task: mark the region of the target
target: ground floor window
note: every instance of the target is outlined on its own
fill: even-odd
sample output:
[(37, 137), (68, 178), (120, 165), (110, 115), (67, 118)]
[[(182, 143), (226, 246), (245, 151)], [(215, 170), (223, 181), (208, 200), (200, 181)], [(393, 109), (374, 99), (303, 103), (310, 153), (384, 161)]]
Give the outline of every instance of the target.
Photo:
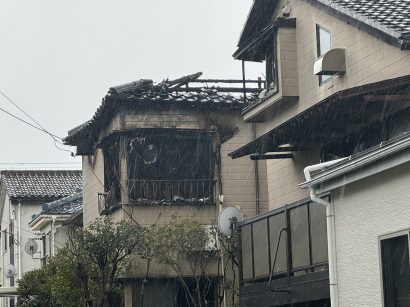
[[(158, 306), (165, 307), (188, 307), (192, 306), (188, 299), (187, 295), (180, 280), (175, 278), (152, 278), (145, 281), (144, 290), (142, 291), (142, 279), (137, 279), (132, 282), (132, 306), (156, 307)], [(201, 291), (205, 291), (204, 300), (200, 303), (197, 302), (198, 306), (209, 307), (215, 307), (219, 306), (217, 289), (218, 291), (218, 279), (216, 278), (206, 282), (206, 287), (205, 287), (201, 287)], [(196, 288), (195, 281), (191, 278), (187, 277), (185, 280), (186, 285), (193, 296), (196, 297)], [(201, 282), (202, 286), (205, 284)]]
[(382, 237), (380, 237), (380, 253), (382, 277), (382, 283), (384, 307), (410, 306), (410, 269), (409, 246), (409, 230), (400, 232)]

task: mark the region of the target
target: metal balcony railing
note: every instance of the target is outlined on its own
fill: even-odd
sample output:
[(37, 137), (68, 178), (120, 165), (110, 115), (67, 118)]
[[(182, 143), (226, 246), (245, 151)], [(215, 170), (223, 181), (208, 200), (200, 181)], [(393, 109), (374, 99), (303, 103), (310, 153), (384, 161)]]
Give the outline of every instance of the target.
[(130, 202), (137, 204), (150, 204), (154, 205), (179, 204), (214, 204), (215, 186), (215, 181), (208, 179), (187, 179), (185, 180), (129, 180), (128, 182), (129, 196)]

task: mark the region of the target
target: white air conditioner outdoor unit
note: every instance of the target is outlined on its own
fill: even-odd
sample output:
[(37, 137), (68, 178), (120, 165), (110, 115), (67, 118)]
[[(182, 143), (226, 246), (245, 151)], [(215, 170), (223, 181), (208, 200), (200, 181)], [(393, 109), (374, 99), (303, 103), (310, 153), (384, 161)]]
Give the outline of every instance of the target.
[(340, 75), (346, 73), (346, 69), (345, 48), (336, 48), (330, 50), (317, 60), (314, 64), (314, 74), (317, 75), (336, 75), (336, 74)]

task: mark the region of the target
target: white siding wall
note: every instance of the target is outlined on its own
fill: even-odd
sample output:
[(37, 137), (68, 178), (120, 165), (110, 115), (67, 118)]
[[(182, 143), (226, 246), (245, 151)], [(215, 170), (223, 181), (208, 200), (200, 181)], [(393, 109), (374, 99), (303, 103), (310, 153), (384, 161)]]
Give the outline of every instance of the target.
[(390, 170), (364, 180), (349, 185), (336, 191), (334, 198), (335, 212), (337, 263), (339, 290), (339, 307), (362, 306), (369, 306), (373, 307), (382, 306), (380, 270), (379, 269), (379, 256), (378, 237), (382, 235), (392, 233), (402, 229), (410, 228), (410, 163)]

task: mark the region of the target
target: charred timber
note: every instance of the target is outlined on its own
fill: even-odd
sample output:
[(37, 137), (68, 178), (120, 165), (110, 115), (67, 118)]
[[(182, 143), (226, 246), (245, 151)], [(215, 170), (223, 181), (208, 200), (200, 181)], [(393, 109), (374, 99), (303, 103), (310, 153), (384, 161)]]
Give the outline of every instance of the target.
[[(210, 88), (202, 87), (184, 87), (182, 88), (170, 88), (170, 91), (181, 92), (202, 92), (208, 90), (216, 90), (217, 92), (232, 93), (243, 93), (243, 88), (235, 87), (208, 87)], [(257, 93), (261, 92), (261, 89), (257, 88), (247, 88), (246, 91), (248, 93)]]
[(268, 154), (264, 155), (250, 155), (250, 159), (254, 161), (257, 160), (262, 160), (279, 159), (291, 159), (293, 158), (293, 154)]

